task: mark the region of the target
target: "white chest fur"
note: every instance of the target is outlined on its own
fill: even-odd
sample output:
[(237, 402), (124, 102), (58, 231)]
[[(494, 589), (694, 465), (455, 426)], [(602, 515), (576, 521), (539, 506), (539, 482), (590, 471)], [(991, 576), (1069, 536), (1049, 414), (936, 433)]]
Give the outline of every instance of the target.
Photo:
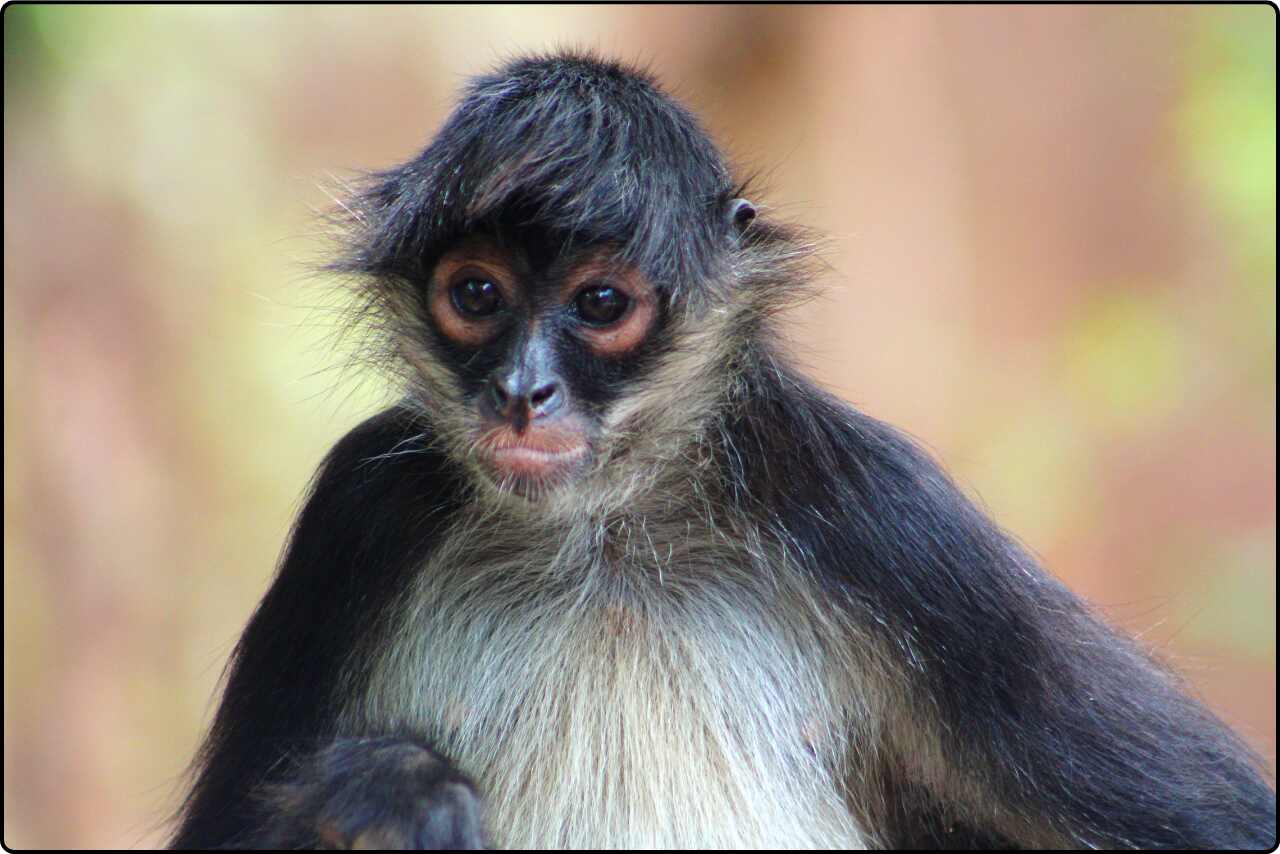
[(765, 563), (780, 559), (759, 545), (729, 548), (724, 538), (696, 536), (683, 524), (680, 537), (660, 537), (640, 523), (556, 531), (505, 532), (500, 543), (479, 529), (454, 533), (423, 570), (417, 587), (389, 618), (366, 696), (351, 711), (351, 727), (417, 733), (431, 742), (477, 782), (485, 797), (489, 831), (498, 847), (861, 847), (865, 841), (845, 806), (839, 777), (850, 745), (849, 669), (833, 656), (830, 629), (795, 574)]

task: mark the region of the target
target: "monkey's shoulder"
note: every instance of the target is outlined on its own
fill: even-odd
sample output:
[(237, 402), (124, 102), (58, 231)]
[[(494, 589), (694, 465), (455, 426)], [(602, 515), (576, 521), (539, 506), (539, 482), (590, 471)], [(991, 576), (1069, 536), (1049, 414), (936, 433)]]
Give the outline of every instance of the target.
[[(313, 477), (305, 504), (294, 526), (289, 550), (280, 573), (305, 572), (320, 565), (328, 576), (335, 561), (343, 565), (366, 565), (369, 558), (380, 564), (394, 553), (386, 548), (389, 543), (431, 545), (431, 532), (442, 527), (461, 503), (461, 474), (434, 445), (431, 427), (408, 410), (394, 406), (360, 423), (335, 444)], [(403, 558), (409, 564), (422, 556), (409, 549)]]
[(1030, 586), (1064, 606), (1074, 608), (1073, 599), (991, 521), (951, 479), (942, 466), (908, 434), (830, 395), (800, 375), (780, 371), (757, 373), (749, 395), (723, 428), (723, 466), (731, 494), (744, 496), (740, 504), (795, 553), (814, 575), (863, 601), (879, 601), (879, 612), (900, 613), (908, 623), (923, 597), (943, 603), (956, 587), (964, 591), (981, 591), (995, 584), (1004, 591), (1011, 575), (1034, 581)]
[[(330, 494), (332, 502), (347, 512), (364, 509), (374, 515), (381, 511), (380, 502), (394, 499), (401, 508), (434, 511), (441, 505), (453, 505), (461, 489), (461, 473), (435, 445), (433, 428), (419, 416), (397, 405), (375, 415), (355, 427), (337, 442), (321, 466), (311, 490), (312, 504)], [(411, 499), (406, 505), (400, 499)]]
[(904, 432), (831, 395), (800, 374), (782, 369), (755, 372), (746, 383), (741, 404), (729, 410), (721, 423), (723, 467), (733, 492), (783, 518), (836, 515), (889, 498), (938, 497), (955, 489), (940, 465)]

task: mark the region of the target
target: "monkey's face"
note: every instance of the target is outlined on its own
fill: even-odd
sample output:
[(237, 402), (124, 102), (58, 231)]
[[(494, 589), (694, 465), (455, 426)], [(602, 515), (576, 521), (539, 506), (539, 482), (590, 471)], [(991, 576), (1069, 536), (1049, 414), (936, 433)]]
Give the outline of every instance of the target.
[(444, 253), (435, 264), (427, 286), (425, 305), (436, 352), (453, 376), (455, 395), (455, 441), (474, 468), (496, 488), (533, 500), (587, 471), (597, 456), (611, 406), (653, 353), (664, 313), (658, 291), (638, 270), (616, 260), (608, 245), (575, 251), (543, 251), (546, 242), (505, 241), (473, 235)]

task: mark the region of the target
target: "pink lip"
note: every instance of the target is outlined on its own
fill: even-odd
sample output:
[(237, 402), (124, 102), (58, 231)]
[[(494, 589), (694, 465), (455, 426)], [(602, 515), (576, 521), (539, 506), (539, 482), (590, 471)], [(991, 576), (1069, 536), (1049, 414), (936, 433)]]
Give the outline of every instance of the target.
[(501, 473), (526, 478), (541, 480), (567, 470), (584, 458), (588, 449), (583, 445), (566, 450), (552, 451), (521, 445), (512, 445), (493, 449), (489, 455), (490, 464)]
[(577, 431), (564, 429), (544, 428), (517, 433), (505, 426), (487, 432), (477, 445), (482, 459), (500, 478), (512, 478), (526, 483), (544, 481), (566, 472), (580, 464), (588, 456), (588, 446)]

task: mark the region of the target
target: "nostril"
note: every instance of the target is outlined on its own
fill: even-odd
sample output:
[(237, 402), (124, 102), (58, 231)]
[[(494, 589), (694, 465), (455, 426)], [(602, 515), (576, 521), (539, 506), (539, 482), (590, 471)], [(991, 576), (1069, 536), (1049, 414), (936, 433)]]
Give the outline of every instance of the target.
[(552, 401), (558, 390), (558, 385), (552, 382), (533, 391), (529, 398), (531, 409), (535, 410), (539, 410)]
[(500, 412), (506, 409), (509, 399), (509, 395), (503, 387), (502, 383), (495, 379), (490, 386), (490, 395), (493, 402), (496, 407)]

